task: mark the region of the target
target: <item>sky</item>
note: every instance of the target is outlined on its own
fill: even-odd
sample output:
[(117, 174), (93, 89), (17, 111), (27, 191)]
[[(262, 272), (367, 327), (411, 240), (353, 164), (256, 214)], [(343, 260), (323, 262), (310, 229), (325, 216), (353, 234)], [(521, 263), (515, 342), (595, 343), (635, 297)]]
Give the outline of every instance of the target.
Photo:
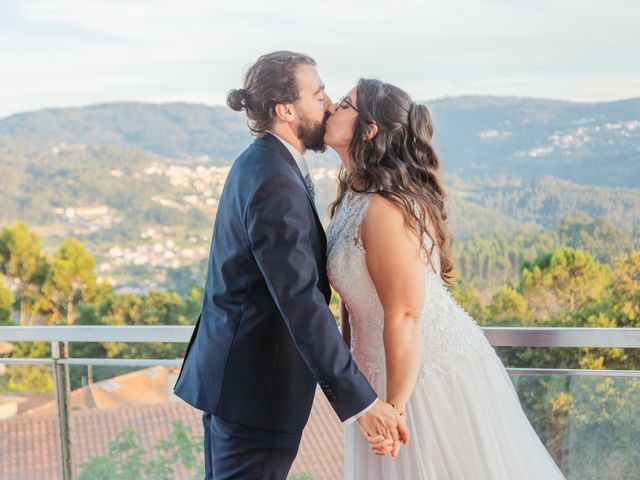
[(125, 0), (0, 0), (0, 119), (15, 113), (49, 107), (79, 106), (114, 101), (224, 103), (228, 90), (241, 87), (245, 69), (263, 53), (284, 49), (304, 52), (315, 58), (329, 95), (335, 99), (348, 91), (360, 77), (375, 77), (406, 89), (417, 101), (471, 94), (549, 98), (591, 102), (640, 97), (640, 3), (636, 0), (504, 0), (370, 1), (207, 0), (155, 1)]

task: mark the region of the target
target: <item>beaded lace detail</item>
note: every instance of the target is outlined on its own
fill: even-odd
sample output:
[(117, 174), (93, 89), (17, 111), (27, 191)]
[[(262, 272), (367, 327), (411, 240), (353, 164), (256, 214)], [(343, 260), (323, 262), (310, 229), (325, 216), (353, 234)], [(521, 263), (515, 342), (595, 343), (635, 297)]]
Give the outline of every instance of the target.
[[(366, 252), (360, 241), (360, 228), (373, 193), (350, 193), (354, 196), (345, 195), (336, 214), (329, 224), (327, 231), (327, 246), (328, 252), (327, 267), (329, 280), (341, 297), (349, 312), (352, 344), (351, 351), (359, 367), (365, 374), (385, 371), (385, 356), (383, 340), (384, 312), (366, 265)], [(444, 373), (455, 366), (460, 357), (475, 353), (494, 352), (476, 321), (455, 302), (440, 276), (440, 262), (435, 248), (433, 266), (425, 262), (424, 270), (426, 295), (422, 318), (422, 352), (420, 378), (433, 369)], [(431, 247), (430, 238), (425, 236), (426, 246)]]

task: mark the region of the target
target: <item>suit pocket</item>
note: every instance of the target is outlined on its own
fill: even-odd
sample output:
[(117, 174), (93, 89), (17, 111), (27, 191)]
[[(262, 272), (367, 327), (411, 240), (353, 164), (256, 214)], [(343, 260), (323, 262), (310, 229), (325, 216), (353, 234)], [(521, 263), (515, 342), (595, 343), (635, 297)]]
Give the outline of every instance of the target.
[(277, 373), (276, 371), (279, 355), (279, 346), (277, 342), (257, 342), (242, 348), (234, 348), (232, 353), (229, 371), (225, 383), (225, 391), (229, 393), (234, 392), (233, 396), (237, 401), (264, 406), (261, 402), (268, 401), (272, 396)]

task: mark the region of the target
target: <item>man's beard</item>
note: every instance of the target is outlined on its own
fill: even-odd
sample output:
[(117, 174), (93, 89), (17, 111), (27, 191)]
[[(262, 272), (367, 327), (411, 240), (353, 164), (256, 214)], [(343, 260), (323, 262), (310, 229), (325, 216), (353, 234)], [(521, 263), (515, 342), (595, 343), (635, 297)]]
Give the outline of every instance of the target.
[(324, 142), (324, 138), (326, 126), (326, 121), (329, 115), (325, 113), (323, 120), (316, 125), (313, 125), (309, 119), (305, 118), (298, 127), (298, 137), (305, 147), (310, 150), (317, 152), (324, 152), (326, 148)]

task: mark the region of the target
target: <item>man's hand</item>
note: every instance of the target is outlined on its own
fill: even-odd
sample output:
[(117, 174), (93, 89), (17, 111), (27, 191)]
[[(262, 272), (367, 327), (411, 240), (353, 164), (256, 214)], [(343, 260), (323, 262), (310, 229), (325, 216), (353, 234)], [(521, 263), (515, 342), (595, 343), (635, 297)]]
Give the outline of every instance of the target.
[(358, 421), (365, 437), (372, 445), (372, 449), (376, 455), (385, 455), (390, 452), (395, 460), (398, 453), (401, 441), (406, 445), (409, 441), (409, 433), (405, 419), (401, 417), (393, 406), (386, 402), (378, 399), (370, 410), (365, 414), (358, 418)]

